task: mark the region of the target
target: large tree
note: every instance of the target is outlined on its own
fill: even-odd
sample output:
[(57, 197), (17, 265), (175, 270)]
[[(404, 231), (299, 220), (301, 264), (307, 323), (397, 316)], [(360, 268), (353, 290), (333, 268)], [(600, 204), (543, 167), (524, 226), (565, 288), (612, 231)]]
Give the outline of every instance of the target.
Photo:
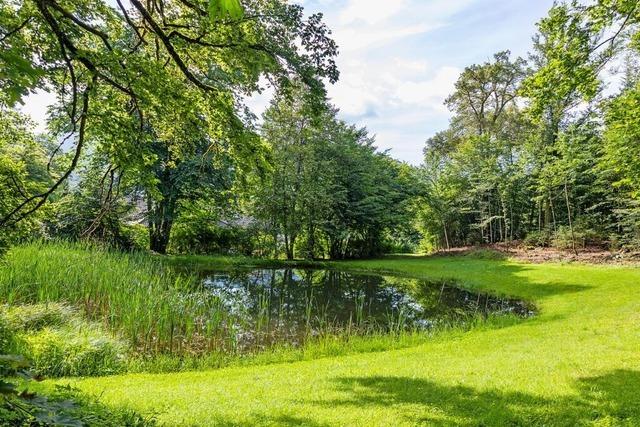
[(296, 97), (279, 96), (265, 113), (262, 134), (271, 149), (271, 170), (254, 199), (254, 214), (260, 218), (273, 237), (273, 243), (283, 242), (285, 256), (290, 259), (300, 255), (309, 258), (328, 255), (332, 258), (365, 257), (381, 253), (384, 234), (406, 219), (403, 215), (410, 190), (400, 164), (384, 153), (379, 153), (367, 131), (347, 124), (337, 118), (337, 110), (326, 103), (322, 109), (308, 103), (308, 93), (299, 87)]
[[(235, 2), (192, 0), (116, 1), (114, 5), (101, 0), (1, 0), (0, 5), (0, 84), (3, 90), (2, 103), (13, 105), (37, 87), (54, 93), (59, 101), (52, 126), (58, 133), (63, 146), (72, 146), (74, 154), (67, 170), (53, 177), (53, 185), (44, 191), (25, 194), (21, 203), (0, 219), (0, 225), (12, 225), (42, 206), (73, 172), (89, 139), (99, 140), (103, 149), (118, 162), (143, 164), (148, 161), (132, 144), (144, 151), (146, 144), (154, 143), (153, 132), (172, 133), (190, 119), (208, 122), (214, 115), (199, 115), (196, 109), (225, 110), (226, 122), (237, 122), (237, 112), (241, 111), (243, 96), (259, 89), (259, 79), (264, 76), (274, 85), (286, 88), (291, 77), (296, 76), (318, 93), (322, 93), (322, 77), (334, 82), (339, 76), (333, 59), (337, 49), (319, 15), (304, 17), (302, 6), (275, 0), (244, 0), (240, 7), (219, 8)], [(181, 117), (172, 127), (172, 117)]]

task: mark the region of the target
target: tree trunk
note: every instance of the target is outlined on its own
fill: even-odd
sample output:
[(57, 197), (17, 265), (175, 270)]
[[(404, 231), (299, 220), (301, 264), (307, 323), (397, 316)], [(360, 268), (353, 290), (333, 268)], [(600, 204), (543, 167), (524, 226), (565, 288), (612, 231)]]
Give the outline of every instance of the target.
[(556, 218), (555, 209), (553, 202), (553, 198), (552, 197), (551, 192), (549, 192), (549, 204), (552, 216), (553, 222), (553, 227), (554, 233), (557, 233), (557, 222)]
[(444, 221), (442, 222), (444, 233), (446, 248), (446, 250), (448, 251), (450, 250), (450, 246), (448, 234), (446, 224)]
[(148, 223), (150, 243), (150, 250), (162, 254), (166, 254), (170, 238), (171, 231), (173, 223), (173, 217), (175, 209), (175, 204), (170, 199), (166, 198), (156, 202), (149, 199), (147, 204), (148, 208)]
[(290, 235), (285, 240), (285, 244), (286, 256), (288, 260), (293, 260), (295, 255), (294, 251), (296, 236), (294, 235)]
[(567, 210), (568, 217), (568, 221), (570, 229), (571, 234), (573, 251), (574, 251), (575, 255), (579, 255), (576, 246), (575, 237), (572, 220), (571, 209), (569, 200), (567, 184), (566, 180), (565, 179), (564, 188), (565, 198)]

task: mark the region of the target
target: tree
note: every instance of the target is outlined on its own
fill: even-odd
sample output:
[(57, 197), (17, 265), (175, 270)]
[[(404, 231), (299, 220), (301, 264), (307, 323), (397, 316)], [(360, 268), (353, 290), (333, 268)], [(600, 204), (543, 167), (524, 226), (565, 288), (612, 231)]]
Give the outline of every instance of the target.
[(465, 69), (455, 84), (455, 92), (444, 102), (456, 115), (456, 120), (466, 129), (475, 129), (478, 135), (485, 135), (498, 136), (508, 110), (515, 102), (519, 85), (525, 75), (524, 67), (525, 61), (519, 58), (512, 62), (509, 51), (503, 51), (494, 55), (493, 61), (478, 65), (473, 65)]
[[(420, 181), (422, 185), (419, 214), (421, 229), (433, 246), (446, 247), (457, 244), (506, 242), (523, 237), (535, 244), (553, 244), (578, 248), (578, 243), (603, 241), (607, 233), (637, 235), (638, 226), (634, 196), (635, 182), (633, 176), (638, 158), (633, 151), (635, 103), (634, 92), (637, 82), (637, 68), (632, 60), (627, 62), (622, 93), (602, 104), (602, 73), (612, 59), (625, 55), (632, 58), (638, 39), (637, 25), (640, 21), (638, 2), (598, 0), (587, 3), (574, 1), (555, 4), (539, 23), (528, 71), (521, 59), (511, 61), (507, 52), (498, 53), (491, 62), (466, 67), (446, 103), (454, 113), (449, 129), (428, 140)], [(605, 129), (597, 119), (606, 110)], [(622, 189), (621, 196), (610, 191), (612, 186)]]
[(254, 198), (254, 215), (261, 219), (271, 236), (277, 252), (278, 242), (282, 242), (286, 258), (293, 259), (297, 254), (311, 259), (326, 254), (335, 259), (373, 255), (382, 252), (384, 233), (403, 220), (408, 196), (401, 165), (390, 159), (385, 153), (378, 153), (367, 130), (348, 125), (337, 118), (337, 110), (328, 104), (319, 109), (308, 102), (308, 93), (301, 86), (295, 96), (278, 96), (265, 113), (262, 135), (271, 148), (271, 169)]
[(274, 0), (247, 0), (243, 2), (243, 13), (238, 13), (238, 2), (164, 0), (145, 2), (130, 0), (130, 10), (119, 0), (114, 8), (100, 0), (37, 0), (25, 1), (3, 0), (0, 4), (0, 46), (3, 53), (0, 57), (0, 83), (7, 94), (2, 100), (11, 106), (34, 88), (45, 88), (55, 93), (60, 101), (55, 128), (65, 141), (73, 142), (74, 154), (66, 171), (53, 177), (53, 184), (45, 191), (26, 194), (23, 201), (0, 219), (0, 224), (5, 226), (21, 220), (39, 208), (67, 179), (77, 166), (88, 135), (100, 139), (110, 152), (130, 161), (145, 161), (129, 151), (122, 152), (121, 140), (125, 134), (138, 143), (145, 143), (148, 117), (161, 117), (193, 112), (193, 105), (169, 102), (171, 93), (192, 93), (207, 105), (222, 104), (236, 111), (241, 110), (241, 94), (258, 90), (259, 77), (266, 75), (276, 86), (287, 87), (292, 76), (298, 76), (317, 93), (323, 93), (321, 78), (336, 81), (338, 74), (333, 58), (338, 50), (319, 14), (304, 18), (301, 6)]
[[(438, 134), (427, 142), (422, 179), (424, 208), (421, 222), (430, 236), (439, 236), (440, 247), (449, 247), (453, 244), (465, 244), (469, 241), (492, 243), (498, 241), (510, 241), (519, 227), (516, 203), (522, 190), (520, 157), (528, 127), (518, 107), (518, 92), (520, 84), (525, 76), (525, 62), (519, 58), (511, 61), (509, 51), (496, 53), (492, 61), (467, 67), (456, 82), (454, 93), (446, 100), (446, 104), (455, 114), (447, 131)], [(438, 218), (433, 224), (428, 221), (429, 214)], [(478, 237), (469, 238), (473, 229), (478, 231)]]
[(154, 162), (145, 169), (142, 174), (151, 173), (151, 184), (144, 186), (146, 196), (150, 249), (161, 254), (166, 253), (173, 226), (180, 213), (184, 203), (204, 199), (211, 203), (221, 199), (218, 195), (225, 190), (231, 189), (234, 178), (234, 171), (229, 154), (219, 154), (210, 148), (214, 144), (202, 135), (196, 135), (192, 137), (203, 139), (196, 140), (190, 152), (177, 155), (173, 152), (176, 143), (158, 140), (151, 146), (155, 155)]
[[(48, 150), (47, 141), (36, 138), (33, 133), (33, 125), (27, 117), (16, 112), (0, 108), (0, 216), (5, 215), (15, 209), (21, 202), (25, 195), (41, 191), (50, 184), (48, 168), (56, 169), (57, 165), (48, 164)], [(39, 231), (39, 218), (31, 218), (17, 227), (13, 227), (0, 234), (0, 248), (17, 239), (28, 237), (35, 234)]]
[[(576, 202), (569, 197), (567, 180), (558, 183), (554, 172), (564, 168), (563, 164), (571, 160), (563, 158), (560, 140), (575, 115), (582, 116), (581, 123), (589, 116), (589, 112), (579, 114), (579, 106), (595, 102), (602, 88), (600, 74), (608, 62), (619, 53), (622, 46), (621, 42), (630, 26), (638, 20), (637, 7), (629, 2), (619, 2), (599, 1), (587, 6), (574, 1), (567, 4), (554, 5), (547, 16), (539, 23), (539, 33), (534, 39), (535, 53), (532, 58), (537, 70), (524, 81), (522, 93), (530, 100), (529, 112), (540, 128), (540, 136), (534, 149), (538, 154), (534, 174), (537, 178), (535, 188), (539, 205), (539, 229), (550, 228), (557, 232), (559, 206), (566, 205), (564, 218), (573, 236), (572, 211)], [(599, 155), (591, 150), (591, 157)], [(595, 147), (587, 144), (583, 149)]]
[(637, 246), (640, 241), (640, 109), (640, 83), (635, 86), (624, 90), (606, 105), (606, 114), (605, 118), (606, 128), (604, 134), (604, 154), (601, 161), (601, 166), (604, 171), (611, 176), (612, 188), (616, 189), (617, 196), (613, 197), (613, 202), (615, 207), (617, 234), (622, 234), (624, 243)]
[(90, 156), (85, 156), (74, 175), (74, 181), (61, 190), (49, 206), (47, 214), (43, 217), (42, 221), (48, 235), (67, 240), (94, 239), (124, 250), (131, 250), (139, 247), (132, 229), (126, 224), (135, 218), (133, 201), (137, 198), (134, 187), (127, 182), (122, 170), (110, 166), (104, 156), (95, 153)]

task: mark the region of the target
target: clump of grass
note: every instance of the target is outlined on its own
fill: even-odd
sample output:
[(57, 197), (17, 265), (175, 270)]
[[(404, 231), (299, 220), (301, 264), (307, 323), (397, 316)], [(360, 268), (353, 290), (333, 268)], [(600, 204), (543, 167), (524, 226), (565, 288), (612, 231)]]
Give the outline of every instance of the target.
[(98, 376), (115, 374), (123, 371), (126, 347), (120, 342), (99, 328), (91, 325), (74, 326), (57, 329), (48, 327), (36, 332), (32, 332), (19, 336), (17, 350), (31, 362), (33, 374), (52, 377), (77, 376)]
[(203, 356), (162, 354), (148, 357), (135, 357), (128, 360), (126, 370), (131, 373), (164, 373), (209, 370), (239, 366), (253, 366), (286, 363), (352, 354), (376, 352), (407, 348), (422, 344), (433, 338), (433, 334), (422, 331), (407, 332), (397, 335), (382, 333), (363, 335), (341, 335), (329, 334), (307, 340), (302, 345), (293, 345), (283, 342), (278, 343), (259, 351), (246, 353), (213, 352)]
[(428, 330), (405, 329), (395, 333), (385, 330), (369, 330), (367, 334), (359, 335), (346, 328), (341, 330), (334, 329), (329, 333), (324, 333), (315, 337), (310, 337), (299, 345), (283, 342), (276, 343), (259, 351), (240, 353), (217, 351), (204, 355), (176, 355), (164, 354), (148, 356), (140, 355), (127, 360), (126, 371), (132, 373), (166, 373), (210, 370), (241, 366), (256, 366), (286, 363), (365, 353), (373, 353), (410, 348), (424, 344), (434, 339), (448, 339), (462, 335), (472, 330), (487, 330), (508, 327), (521, 323), (523, 318), (510, 314), (498, 314), (485, 317), (477, 316), (463, 323), (442, 324), (439, 328)]
[(197, 283), (193, 277), (173, 272), (150, 255), (142, 253), (119, 253), (100, 246), (86, 243), (42, 243), (37, 242), (12, 248), (6, 255), (0, 266), (0, 300), (11, 305), (65, 303), (78, 308), (88, 320), (103, 324), (113, 331), (129, 339), (133, 348), (139, 351), (156, 353), (182, 351), (198, 351), (206, 348), (217, 339), (216, 332), (220, 328), (210, 323), (224, 321), (219, 314), (220, 306), (218, 299), (206, 293), (197, 291)]
[(37, 331), (47, 327), (60, 327), (69, 323), (70, 319), (77, 315), (73, 308), (63, 303), (52, 303), (50, 304), (36, 304), (16, 306), (8, 306), (3, 308), (5, 320), (11, 329), (18, 332), (33, 331)]
[(506, 259), (505, 254), (497, 250), (489, 248), (474, 248), (465, 254), (466, 257), (481, 260), (502, 260)]
[(30, 362), (31, 370), (35, 375), (52, 377), (71, 376), (104, 375), (117, 373), (122, 371), (127, 346), (120, 340), (105, 330), (102, 325), (88, 322), (73, 308), (65, 304), (51, 303), (19, 306), (8, 306), (0, 307), (0, 323), (7, 339), (6, 352), (12, 352), (22, 355)]

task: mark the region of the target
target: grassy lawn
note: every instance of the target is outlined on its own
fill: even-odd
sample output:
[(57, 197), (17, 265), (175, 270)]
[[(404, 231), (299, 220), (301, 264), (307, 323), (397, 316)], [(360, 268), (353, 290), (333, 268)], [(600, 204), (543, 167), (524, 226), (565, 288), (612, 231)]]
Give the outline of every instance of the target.
[(537, 317), (503, 328), (482, 328), (467, 332), (442, 335), (425, 344), (401, 350), (360, 354), (283, 364), (229, 368), (213, 371), (157, 375), (141, 374), (72, 380), (72, 384), (87, 392), (98, 395), (108, 405), (131, 407), (146, 414), (155, 413), (160, 422), (169, 425), (299, 425), (314, 426), (337, 425), (585, 425), (640, 425), (640, 268), (549, 264), (542, 265), (524, 264), (503, 260), (483, 260), (464, 257), (450, 258), (397, 257), (380, 260), (339, 263), (342, 268), (395, 272), (422, 278), (453, 278), (465, 286), (521, 297), (535, 302), (541, 311)]

